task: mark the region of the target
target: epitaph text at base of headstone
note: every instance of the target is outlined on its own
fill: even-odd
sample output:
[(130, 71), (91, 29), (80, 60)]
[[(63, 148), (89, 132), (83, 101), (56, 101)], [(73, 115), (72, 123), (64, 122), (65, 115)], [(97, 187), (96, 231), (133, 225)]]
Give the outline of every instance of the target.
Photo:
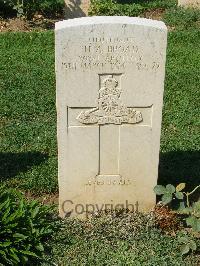
[(64, 21), (56, 23), (56, 72), (57, 90), (58, 144), (59, 189), (60, 213), (62, 217), (66, 215), (79, 216), (89, 211), (93, 212), (108, 209), (113, 209), (120, 207), (132, 210), (147, 211), (151, 209), (155, 203), (154, 187), (157, 183), (163, 98), (167, 36), (167, 29), (163, 22), (138, 18), (120, 17), (91, 17)]

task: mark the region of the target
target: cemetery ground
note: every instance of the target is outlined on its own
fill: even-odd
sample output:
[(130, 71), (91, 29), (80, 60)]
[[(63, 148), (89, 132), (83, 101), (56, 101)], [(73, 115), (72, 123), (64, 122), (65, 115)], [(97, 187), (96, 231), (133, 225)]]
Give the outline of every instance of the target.
[[(57, 202), (58, 187), (57, 182), (57, 158), (56, 125), (54, 55), (54, 31), (39, 32), (1, 33), (0, 38), (0, 47), (1, 59), (0, 72), (1, 126), (0, 176), (2, 184), (6, 187), (12, 187), (22, 192), (28, 200), (37, 199), (43, 203), (50, 205)], [(75, 220), (56, 221), (55, 217), (51, 223), (55, 223), (55, 231), (51, 238), (43, 242), (45, 249), (45, 255), (43, 265), (52, 265), (52, 261), (60, 265), (200, 265), (200, 256), (198, 252), (181, 257), (177, 235), (181, 225), (171, 213), (164, 209), (164, 215), (167, 219), (162, 220), (163, 227), (155, 225), (153, 215), (131, 214), (103, 215), (88, 221), (83, 222)], [(200, 32), (199, 28), (200, 12), (195, 10), (185, 10), (178, 8), (170, 12), (166, 12), (164, 18), (169, 28), (164, 100), (160, 158), (159, 177), (158, 183), (166, 185), (170, 183), (175, 185), (182, 182), (186, 182), (188, 191), (200, 184), (199, 131), (199, 107), (200, 97), (199, 93), (200, 75)], [(200, 243), (198, 239), (197, 244), (199, 249)]]

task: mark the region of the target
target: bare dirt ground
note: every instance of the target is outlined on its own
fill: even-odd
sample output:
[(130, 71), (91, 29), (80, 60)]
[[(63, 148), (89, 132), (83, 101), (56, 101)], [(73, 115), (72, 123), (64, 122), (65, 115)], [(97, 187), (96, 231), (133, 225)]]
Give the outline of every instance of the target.
[(44, 194), (40, 196), (36, 195), (34, 195), (30, 192), (28, 191), (24, 191), (23, 193), (26, 199), (31, 200), (36, 200), (42, 203), (43, 204), (56, 204), (57, 206), (58, 202), (58, 193), (54, 194)]
[(163, 17), (165, 13), (165, 10), (161, 8), (157, 8), (157, 9), (150, 10), (145, 12), (145, 13), (141, 16), (149, 19), (158, 20), (162, 20)]
[(0, 18), (0, 32), (24, 32), (39, 31), (43, 31), (51, 29), (54, 29), (54, 26), (55, 22), (56, 22), (63, 19), (64, 18), (56, 19), (47, 19), (45, 18), (41, 15), (35, 15), (33, 19), (29, 21), (24, 19), (25, 18), (11, 18), (6, 19)]

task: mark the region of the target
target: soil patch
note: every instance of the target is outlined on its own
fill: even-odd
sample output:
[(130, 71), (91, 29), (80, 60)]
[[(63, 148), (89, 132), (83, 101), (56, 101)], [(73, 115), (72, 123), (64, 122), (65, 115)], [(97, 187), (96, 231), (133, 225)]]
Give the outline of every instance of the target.
[(49, 19), (45, 18), (41, 15), (35, 15), (33, 19), (29, 21), (24, 19), (25, 18), (14, 18), (6, 19), (0, 18), (0, 32), (24, 32), (39, 31), (43, 31), (51, 29), (54, 29), (54, 26), (55, 22), (56, 22), (62, 19), (63, 18), (57, 19)]
[(42, 203), (42, 204), (46, 204), (50, 205), (55, 204), (57, 205), (58, 204), (58, 200), (59, 196), (58, 193), (54, 194), (43, 194), (40, 196), (35, 195), (30, 192), (31, 191), (27, 191), (25, 192), (24, 190), (24, 195), (26, 199), (31, 200), (36, 200)]
[(144, 17), (148, 19), (158, 20), (162, 20), (163, 17), (165, 13), (165, 9), (159, 8), (155, 9), (152, 9), (147, 11), (143, 13), (142, 17)]

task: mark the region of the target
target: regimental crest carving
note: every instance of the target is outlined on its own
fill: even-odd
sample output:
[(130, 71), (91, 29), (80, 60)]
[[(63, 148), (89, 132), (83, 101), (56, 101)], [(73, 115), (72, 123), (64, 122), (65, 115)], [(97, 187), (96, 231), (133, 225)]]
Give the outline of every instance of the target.
[(126, 107), (121, 101), (121, 95), (122, 91), (120, 87), (119, 82), (113, 75), (106, 75), (106, 77), (101, 77), (100, 87), (99, 92), (99, 96), (97, 102), (97, 107), (87, 111), (83, 111), (78, 115), (77, 119), (80, 123), (85, 124), (97, 124), (101, 125), (108, 124), (114, 124), (118, 125), (125, 124), (133, 124), (140, 123), (143, 119), (141, 111), (137, 111), (130, 107)]

